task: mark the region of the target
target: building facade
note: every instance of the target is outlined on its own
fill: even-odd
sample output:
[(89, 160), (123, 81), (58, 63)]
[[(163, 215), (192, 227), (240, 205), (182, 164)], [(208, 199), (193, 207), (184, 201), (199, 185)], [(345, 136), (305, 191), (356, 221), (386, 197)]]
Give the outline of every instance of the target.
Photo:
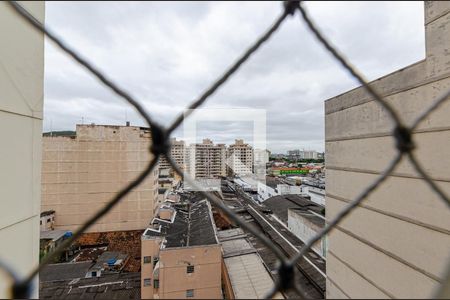
[(185, 299), (189, 298), (204, 299), (222, 299), (221, 267), (222, 261), (221, 247), (218, 242), (210, 205), (206, 199), (194, 203), (186, 204), (167, 203), (161, 206), (156, 217), (151, 223), (151, 227), (147, 228), (142, 236), (141, 251), (142, 258), (141, 267), (141, 293), (143, 299)]
[[(0, 135), (1, 140), (0, 155), (0, 242), (0, 260), (8, 265), (20, 276), (24, 276), (34, 268), (39, 262), (39, 238), (40, 198), (41, 142), (43, 111), (44, 51), (44, 36), (33, 28), (24, 20), (14, 12), (7, 2), (1, 2), (0, 7)], [(45, 13), (45, 2), (21, 2), (21, 4), (41, 22), (44, 23)], [(11, 297), (9, 289), (11, 283), (2, 272), (0, 278), (0, 298), (6, 298)], [(37, 290), (31, 293), (31, 298), (38, 298)], [(33, 285), (37, 286), (37, 277)]]
[[(308, 209), (294, 208), (289, 208), (288, 211), (288, 222), (287, 222), (289, 230), (297, 236), (301, 240), (305, 243), (315, 236), (321, 230), (322, 230), (325, 224), (325, 217), (321, 214), (315, 212)], [(312, 248), (315, 252), (323, 257), (326, 257), (327, 247), (327, 240), (325, 235), (319, 242), (314, 244)]]
[(249, 175), (253, 173), (253, 168), (254, 160), (253, 149), (250, 145), (245, 143), (242, 139), (236, 139), (234, 144), (229, 145), (227, 149), (227, 160), (228, 174), (231, 175), (242, 176)]
[(257, 198), (259, 202), (263, 202), (268, 199), (272, 197), (280, 195), (297, 194), (301, 194), (301, 187), (294, 185), (286, 184), (280, 181), (275, 177), (271, 177), (267, 176), (265, 183), (257, 181)]
[(41, 232), (44, 231), (54, 230), (55, 216), (55, 211), (53, 210), (49, 211), (42, 211), (40, 214), (40, 230)]
[[(176, 138), (171, 138), (170, 142), (171, 144), (171, 151), (170, 151), (172, 159), (175, 161), (182, 171), (186, 170), (185, 169), (185, 161), (186, 155), (185, 142), (181, 140), (177, 142)], [(161, 156), (159, 159), (159, 167), (161, 170), (166, 169), (170, 169), (172, 173), (172, 168), (165, 156)]]
[[(328, 236), (329, 244), (327, 259), (327, 298), (430, 298), (442, 279), (450, 257), (450, 210), (414, 169), (406, 158), (384, 182)], [(360, 87), (325, 101), (326, 173), (327, 186), (326, 199), (326, 219), (330, 220), (380, 175), (394, 157), (397, 151), (391, 134), (393, 126), (388, 114), (364, 89)], [(450, 88), (450, 3), (443, 1), (425, 1), (425, 33), (426, 55), (425, 59), (376, 80), (370, 84), (392, 105), (405, 123), (409, 124), (431, 105), (437, 97)], [(446, 194), (450, 195), (450, 117), (450, 104), (448, 100), (422, 122), (413, 134), (416, 145), (415, 154), (427, 172)]]
[(209, 139), (204, 139), (202, 143), (192, 144), (188, 147), (186, 160), (187, 172), (190, 176), (197, 179), (202, 178), (218, 178), (226, 175), (226, 149), (225, 144), (215, 144)]
[[(152, 157), (148, 150), (151, 143), (150, 129), (130, 126), (88, 125), (76, 125), (76, 136), (69, 137), (61, 136), (44, 136), (43, 141), (42, 189), (42, 211), (55, 210), (55, 229), (74, 230), (82, 224), (96, 211), (103, 207), (119, 190), (136, 177), (146, 166)], [(157, 203), (158, 187), (158, 166), (153, 171), (138, 187), (134, 189), (105, 216), (95, 223), (87, 232), (119, 231), (144, 229), (153, 216), (154, 207)]]
[(292, 160), (311, 159), (318, 159), (318, 152), (314, 150), (292, 150), (288, 151), (288, 158)]

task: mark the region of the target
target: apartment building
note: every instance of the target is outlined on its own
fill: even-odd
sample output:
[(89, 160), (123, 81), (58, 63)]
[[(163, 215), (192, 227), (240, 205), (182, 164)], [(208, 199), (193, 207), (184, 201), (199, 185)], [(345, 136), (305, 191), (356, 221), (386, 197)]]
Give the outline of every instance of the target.
[(271, 156), (271, 152), (269, 150), (265, 149), (254, 149), (254, 153), (253, 153), (255, 165), (260, 164), (262, 164), (265, 168), (266, 163), (270, 162), (269, 161), (269, 157)]
[(196, 179), (203, 178), (218, 178), (226, 175), (226, 149), (225, 144), (215, 144), (209, 139), (204, 139), (202, 143), (191, 144), (187, 149), (186, 165), (188, 174)]
[(250, 145), (245, 143), (242, 139), (236, 139), (234, 144), (229, 145), (227, 149), (227, 172), (230, 176), (234, 175), (238, 176), (242, 176), (249, 175), (253, 173), (253, 166), (254, 160), (253, 149)]
[(314, 150), (290, 150), (289, 152), (288, 150), (288, 155), (289, 159), (295, 159), (293, 160), (304, 159), (318, 159), (318, 152)]
[[(172, 158), (183, 171), (184, 171), (185, 167), (185, 159), (186, 153), (185, 146), (185, 142), (181, 140), (177, 142), (176, 138), (171, 138), (170, 142), (171, 144), (171, 156)], [(167, 157), (161, 156), (159, 160), (159, 167), (161, 170), (164, 169), (168, 169), (172, 170), (172, 168), (166, 158)]]
[[(442, 279), (450, 258), (450, 209), (430, 188), (408, 161), (404, 160), (387, 180), (379, 187), (329, 235), (327, 259), (327, 298), (430, 298)], [(379, 176), (393, 158), (397, 151), (391, 134), (393, 126), (388, 114), (363, 88), (360, 87), (325, 101), (326, 173), (327, 182), (326, 201), (326, 219), (330, 220), (353, 199)], [(450, 88), (450, 2), (440, 1), (426, 1), (425, 6), (425, 32), (426, 54), (425, 59), (376, 80), (371, 83), (396, 110), (405, 123), (409, 124), (432, 104), (438, 96)], [(416, 145), (415, 154), (427, 172), (446, 194), (450, 195), (450, 129), (450, 105), (448, 101), (421, 123), (413, 135)]]
[(197, 199), (194, 203), (171, 203), (167, 202), (161, 206), (156, 217), (152, 221), (150, 227), (146, 229), (142, 237), (141, 249), (142, 254), (141, 269), (141, 294), (143, 299), (185, 299), (189, 298), (206, 299), (222, 299), (221, 278), (221, 268), (222, 258), (221, 247), (217, 240), (216, 231), (210, 205), (206, 199), (202, 200)]
[[(54, 229), (74, 230), (82, 224), (96, 211), (100, 209), (122, 188), (131, 181), (135, 179), (153, 157), (149, 152), (151, 140), (150, 129), (132, 126), (88, 125), (76, 125), (76, 136), (43, 136), (42, 188), (42, 200), (41, 211), (55, 210)], [(87, 232), (119, 231), (145, 229), (149, 221), (153, 216), (154, 207), (157, 202), (158, 188), (158, 166), (138, 187), (134, 189), (105, 216), (96, 222)]]
[[(44, 50), (44, 36), (32, 28), (13, 11), (7, 2), (0, 2), (0, 137), (1, 141), (0, 152), (0, 241), (0, 258), (2, 262), (7, 263), (18, 275), (23, 276), (38, 264), (39, 258), (39, 239), (40, 197), (41, 141), (43, 110)], [(21, 4), (37, 18), (40, 22), (44, 23), (45, 15), (45, 2), (22, 2)], [(8, 289), (11, 283), (2, 272), (0, 278), (0, 298), (6, 298), (11, 296)], [(35, 289), (30, 296), (35, 299), (38, 295)], [(33, 284), (37, 285), (37, 277)]]

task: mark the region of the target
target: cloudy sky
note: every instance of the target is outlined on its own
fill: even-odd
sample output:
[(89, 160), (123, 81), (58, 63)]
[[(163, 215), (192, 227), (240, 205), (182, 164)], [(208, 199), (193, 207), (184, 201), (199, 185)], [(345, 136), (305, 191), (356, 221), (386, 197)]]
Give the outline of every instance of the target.
[[(46, 2), (46, 25), (117, 83), (137, 98), (157, 121), (166, 125), (192, 101), (198, 97), (253, 41), (267, 29), (281, 12), (280, 2), (168, 2), (123, 3), (119, 2), (72, 3), (68, 2)], [(268, 148), (273, 152), (284, 152), (290, 149), (324, 149), (324, 100), (344, 92), (358, 85), (329, 55), (306, 29), (297, 12), (296, 16), (289, 18), (271, 40), (266, 44), (205, 104), (204, 108), (231, 109), (266, 109)], [(369, 79), (375, 79), (424, 58), (423, 2), (379, 2), (325, 3), (305, 3), (311, 15), (327, 35)], [(123, 124), (127, 118), (134, 126), (145, 124), (130, 107), (47, 41), (45, 59), (45, 89), (44, 130), (74, 130), (76, 123)], [(220, 110), (217, 122), (199, 122), (198, 137), (209, 137), (215, 141), (228, 143), (236, 138), (252, 139), (252, 122), (220, 121)], [(174, 135), (182, 138), (183, 132), (181, 127)]]

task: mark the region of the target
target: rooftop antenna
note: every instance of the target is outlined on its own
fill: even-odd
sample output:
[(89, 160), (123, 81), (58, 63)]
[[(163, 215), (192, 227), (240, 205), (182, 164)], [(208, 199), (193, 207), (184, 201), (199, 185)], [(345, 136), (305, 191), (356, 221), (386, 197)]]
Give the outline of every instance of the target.
[(52, 123), (52, 119), (50, 119), (50, 136), (52, 137), (53, 136)]
[(84, 117), (81, 118), (82, 124), (83, 126), (84, 124)]

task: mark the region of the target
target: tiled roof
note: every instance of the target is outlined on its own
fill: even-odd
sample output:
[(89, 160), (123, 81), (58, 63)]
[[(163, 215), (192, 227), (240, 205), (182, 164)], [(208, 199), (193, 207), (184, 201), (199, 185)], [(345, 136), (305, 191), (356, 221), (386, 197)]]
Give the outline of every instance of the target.
[(121, 273), (119, 274), (110, 274), (100, 277), (88, 278), (84, 278), (77, 280), (64, 280), (48, 282), (41, 282), (39, 289), (39, 298), (42, 299), (141, 299), (140, 286), (140, 273)]
[(146, 236), (164, 236), (166, 241), (164, 245), (166, 248), (173, 247), (195, 246), (217, 244), (216, 236), (212, 218), (211, 208), (208, 201), (205, 199), (201, 200), (197, 197), (192, 197), (188, 203), (182, 204), (173, 204), (176, 214), (173, 223), (157, 220), (153, 221), (156, 226), (161, 226), (161, 231), (159, 232), (148, 230), (143, 234)]
[(50, 281), (70, 280), (78, 278), (84, 278), (86, 274), (89, 269), (94, 264), (90, 261), (86, 262), (67, 263), (51, 264), (47, 265), (39, 272), (39, 278), (41, 282)]

